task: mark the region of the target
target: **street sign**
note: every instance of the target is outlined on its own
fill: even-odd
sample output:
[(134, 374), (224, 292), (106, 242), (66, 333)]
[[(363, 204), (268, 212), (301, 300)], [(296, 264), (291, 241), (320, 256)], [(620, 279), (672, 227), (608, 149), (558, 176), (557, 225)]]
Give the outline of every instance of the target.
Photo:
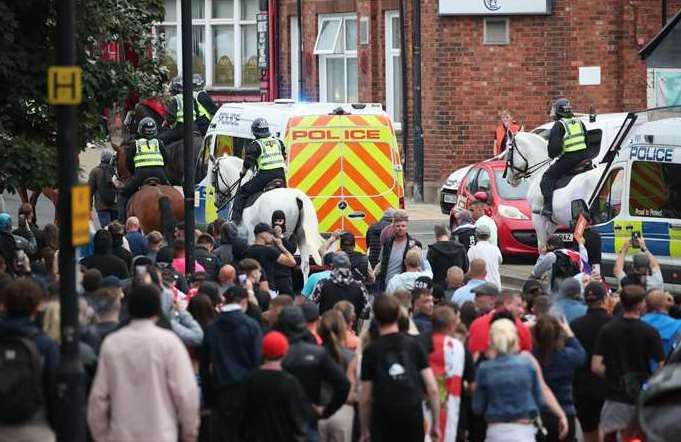
[(87, 185), (77, 185), (72, 187), (71, 191), (72, 203), (72, 246), (78, 246), (87, 245), (90, 240), (90, 236), (89, 225), (91, 208), (90, 207), (91, 198), (90, 193), (90, 187)]
[(257, 64), (259, 69), (267, 69), (269, 65), (268, 64), (268, 15), (267, 13), (260, 13), (256, 15), (257, 25)]
[(72, 66), (53, 66), (48, 69), (48, 103), (52, 105), (76, 105), (81, 103), (82, 97), (82, 71), (80, 67)]

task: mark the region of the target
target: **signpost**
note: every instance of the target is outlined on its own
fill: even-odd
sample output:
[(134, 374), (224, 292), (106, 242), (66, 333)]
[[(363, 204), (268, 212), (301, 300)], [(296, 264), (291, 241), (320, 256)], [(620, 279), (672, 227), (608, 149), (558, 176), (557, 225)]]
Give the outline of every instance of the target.
[(182, 58), (183, 100), (183, 111), (185, 119), (183, 138), (184, 150), (183, 154), (184, 172), (183, 190), (184, 194), (185, 240), (186, 250), (185, 273), (188, 281), (194, 270), (194, 181), (193, 146), (193, 118), (188, 117), (194, 115), (194, 103), (192, 87), (192, 43), (191, 0), (181, 0)]
[[(77, 132), (76, 108), (82, 98), (82, 70), (76, 66), (75, 33), (75, 0), (61, 0), (56, 2), (57, 44), (57, 65), (48, 69), (48, 103), (56, 106), (57, 123), (58, 171), (58, 185), (59, 189), (58, 216), (60, 223), (59, 250), (61, 343), (61, 354), (57, 378), (57, 390), (60, 414), (58, 418), (57, 439), (64, 442), (84, 442), (86, 437), (85, 420), (84, 370), (79, 358), (79, 345), (80, 341), (78, 295), (76, 289), (76, 251), (74, 246), (89, 241), (89, 231), (84, 234), (83, 223), (87, 223), (82, 216), (89, 217), (89, 189), (84, 190), (79, 186), (74, 186), (77, 182), (77, 158), (76, 154)], [(72, 207), (74, 199), (77, 203)]]

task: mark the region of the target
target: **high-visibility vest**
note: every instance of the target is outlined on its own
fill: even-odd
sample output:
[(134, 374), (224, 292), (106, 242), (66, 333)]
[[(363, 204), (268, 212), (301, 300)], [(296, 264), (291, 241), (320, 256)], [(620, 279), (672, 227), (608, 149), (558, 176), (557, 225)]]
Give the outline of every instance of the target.
[(280, 144), (277, 138), (273, 137), (267, 137), (269, 138), (256, 139), (261, 151), (261, 153), (257, 160), (258, 171), (271, 170), (285, 167), (285, 161), (281, 151)]
[(164, 160), (160, 148), (159, 143), (157, 139), (152, 139), (148, 140), (143, 138), (136, 140), (136, 151), (133, 160), (135, 168), (156, 167), (164, 167)]
[(565, 130), (563, 141), (562, 152), (564, 153), (575, 152), (587, 149), (585, 129), (579, 120), (570, 118), (565, 118), (560, 120), (559, 119)]
[[(184, 123), (183, 102), (183, 94), (178, 94), (174, 97), (177, 105), (176, 118), (176, 123)], [(204, 116), (210, 121), (212, 118), (211, 114), (208, 111), (197, 99), (198, 93), (194, 91), (193, 96), (194, 106), (196, 111), (198, 111), (199, 116)], [(192, 112), (192, 120), (195, 121), (196, 117), (196, 112)]]

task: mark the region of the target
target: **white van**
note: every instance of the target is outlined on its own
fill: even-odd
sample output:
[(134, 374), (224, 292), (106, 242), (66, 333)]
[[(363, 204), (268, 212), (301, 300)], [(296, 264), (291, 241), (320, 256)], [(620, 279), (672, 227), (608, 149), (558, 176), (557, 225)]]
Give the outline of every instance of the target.
[[(645, 122), (634, 128), (633, 133), (622, 146), (596, 193), (590, 208), (593, 227), (602, 237), (602, 271), (607, 275), (611, 275), (616, 256), (625, 242), (631, 239), (633, 234), (639, 234), (644, 238), (648, 248), (661, 264), (666, 289), (681, 293), (681, 117), (675, 117)], [(636, 249), (630, 249), (626, 261), (630, 264)]]

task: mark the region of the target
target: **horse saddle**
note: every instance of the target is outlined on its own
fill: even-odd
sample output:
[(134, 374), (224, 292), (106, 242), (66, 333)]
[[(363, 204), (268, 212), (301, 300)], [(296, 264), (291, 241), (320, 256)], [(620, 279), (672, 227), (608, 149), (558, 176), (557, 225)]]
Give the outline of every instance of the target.
[(262, 191), (254, 193), (247, 198), (244, 208), (251, 206), (256, 201), (258, 197), (264, 193), (274, 189), (281, 188), (285, 188), (285, 181), (279, 178), (272, 180), (268, 182)]
[(572, 171), (558, 179), (554, 188), (556, 190), (561, 188), (567, 186), (574, 177), (582, 173), (592, 170), (594, 166), (591, 158), (586, 158), (578, 163), (572, 170)]

